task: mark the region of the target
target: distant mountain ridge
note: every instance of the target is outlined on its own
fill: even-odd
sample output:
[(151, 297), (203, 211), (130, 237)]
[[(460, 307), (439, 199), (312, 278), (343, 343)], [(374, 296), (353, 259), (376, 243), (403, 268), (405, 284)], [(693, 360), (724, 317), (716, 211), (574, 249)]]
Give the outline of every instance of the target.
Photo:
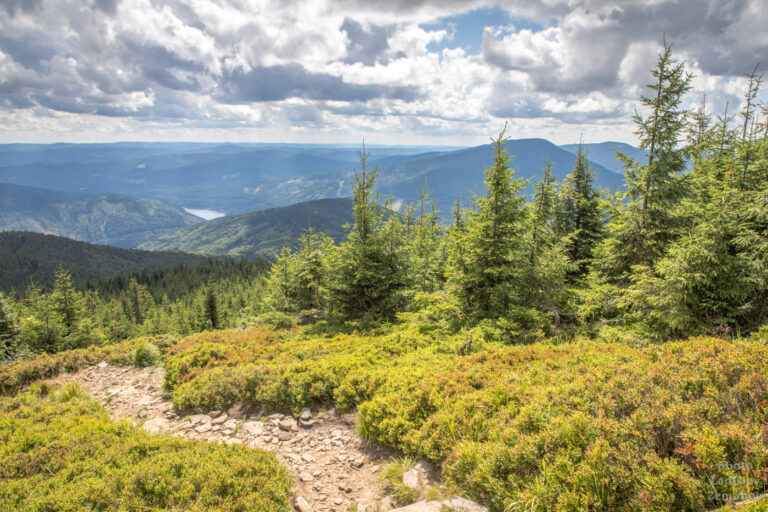
[[(616, 155), (617, 151), (626, 155), (641, 163), (647, 160), (648, 156), (648, 152), (625, 143), (613, 142), (597, 143), (583, 144), (583, 148), (587, 153), (588, 159), (592, 162), (600, 165), (607, 169), (623, 176), (623, 165), (618, 159)], [(578, 151), (579, 144), (568, 144), (559, 146), (559, 147), (574, 154)]]
[[(441, 215), (447, 217), (457, 197), (461, 196), (464, 204), (468, 205), (473, 192), (481, 194), (484, 189), (484, 170), (493, 164), (494, 150), (492, 144), (448, 152), (416, 156), (410, 159), (393, 163), (386, 159), (373, 163), (382, 166), (378, 185), (384, 194), (391, 194), (407, 203), (416, 199), (416, 190), (423, 188), (432, 193)], [(551, 162), (553, 175), (561, 180), (573, 170), (577, 156), (543, 139), (520, 139), (507, 141), (506, 149), (512, 157), (511, 166), (515, 171), (515, 177), (529, 180), (526, 193), (531, 193), (547, 162)], [(623, 177), (593, 162), (592, 167), (595, 173), (597, 186), (611, 190), (622, 187)]]
[(55, 191), (46, 189), (0, 183), (0, 231), (29, 231), (62, 236), (78, 240), (124, 247), (133, 247), (138, 241), (163, 232), (199, 222), (199, 218), (156, 200), (139, 199), (119, 194), (109, 193), (86, 195)]
[(0, 290), (7, 292), (12, 291), (22, 292), (32, 283), (44, 287), (50, 286), (53, 282), (55, 272), (60, 265), (69, 271), (75, 281), (84, 281), (95, 278), (112, 276), (118, 273), (126, 273), (176, 265), (182, 263), (192, 263), (204, 261), (207, 257), (177, 252), (157, 252), (123, 249), (77, 241), (58, 236), (27, 232), (12, 231), (0, 233)]
[(251, 258), (275, 256), (283, 246), (295, 246), (296, 242), (310, 225), (315, 231), (321, 231), (338, 241), (344, 238), (347, 231), (343, 228), (344, 224), (353, 222), (352, 200), (348, 198), (324, 199), (300, 203), (284, 207), (266, 209), (249, 213), (225, 217), (199, 224), (182, 228), (159, 235), (139, 245), (139, 249), (152, 250), (168, 250), (210, 254), (224, 254), (232, 256)]
[[(231, 215), (320, 199), (349, 197), (352, 193), (350, 183), (353, 169), (358, 167), (357, 156), (360, 149), (343, 145), (271, 144), (119, 143), (121, 144), (0, 145), (0, 182), (29, 186), (40, 186), (65, 192), (81, 194), (119, 193), (139, 198), (160, 200), (177, 208), (216, 210)], [(371, 153), (370, 164), (380, 166), (379, 189), (385, 194), (392, 194), (404, 202), (415, 199), (417, 189), (425, 185), (433, 190), (438, 207), (446, 217), (458, 194), (468, 200), (474, 190), (482, 190), (484, 169), (493, 162), (490, 144), (470, 148), (390, 146), (365, 146)], [(543, 139), (510, 140), (508, 146), (519, 176), (537, 181), (546, 160), (552, 158), (555, 176), (562, 177), (572, 170), (575, 154)], [(622, 186), (623, 177), (610, 172), (617, 167), (600, 158), (597, 150), (591, 150), (598, 185), (611, 189)]]

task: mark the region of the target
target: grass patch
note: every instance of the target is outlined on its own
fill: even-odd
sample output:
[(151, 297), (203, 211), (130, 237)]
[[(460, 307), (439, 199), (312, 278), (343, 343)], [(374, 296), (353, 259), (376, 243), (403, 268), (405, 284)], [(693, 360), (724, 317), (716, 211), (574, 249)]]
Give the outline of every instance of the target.
[(403, 475), (416, 466), (416, 461), (411, 457), (406, 457), (394, 459), (382, 466), (381, 471), (381, 479), (385, 482), (388, 493), (394, 496), (399, 506), (404, 506), (416, 502), (419, 498), (419, 492), (403, 483)]

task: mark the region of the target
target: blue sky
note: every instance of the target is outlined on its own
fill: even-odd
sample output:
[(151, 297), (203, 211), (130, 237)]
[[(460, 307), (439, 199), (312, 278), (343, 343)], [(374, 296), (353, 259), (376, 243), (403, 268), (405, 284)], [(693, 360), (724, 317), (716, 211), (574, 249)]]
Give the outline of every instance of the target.
[[(447, 30), (450, 36), (438, 41), (431, 42), (426, 48), (431, 52), (441, 53), (443, 49), (450, 49), (461, 48), (469, 55), (480, 55), (483, 48), (483, 34), (486, 28), (497, 29), (507, 33), (526, 29), (536, 32), (541, 31), (545, 26), (525, 17), (512, 17), (509, 12), (498, 5), (492, 5), (471, 10), (467, 12), (440, 18), (436, 22), (422, 24), (421, 27), (426, 30)], [(556, 25), (556, 20), (552, 19), (549, 24)]]
[(688, 102), (697, 105), (704, 94), (713, 115), (740, 104), (746, 84), (742, 74), (752, 70), (768, 48), (768, 6), (764, 0), (637, 0), (632, 2), (549, 0), (385, 0), (4, 0), (0, 6), (0, 142), (114, 141), (129, 140), (169, 141), (358, 142), (364, 137), (373, 144), (483, 144), (508, 121), (512, 137), (542, 137), (560, 143), (614, 140), (636, 143), (631, 117), (649, 79), (664, 33), (695, 78)]

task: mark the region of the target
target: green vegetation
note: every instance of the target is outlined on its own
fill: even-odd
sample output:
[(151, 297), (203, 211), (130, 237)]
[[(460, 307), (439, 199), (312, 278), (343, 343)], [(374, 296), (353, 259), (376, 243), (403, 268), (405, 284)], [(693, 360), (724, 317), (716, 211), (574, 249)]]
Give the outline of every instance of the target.
[[(397, 327), (318, 339), (316, 326), (296, 331), (272, 332), (268, 330), (217, 332), (187, 338), (166, 350), (166, 384), (178, 408), (189, 410), (225, 409), (236, 403), (297, 411), (304, 406), (331, 400), (342, 410), (358, 407), (361, 432), (367, 437), (441, 464), (450, 485), (497, 510), (710, 510), (726, 502), (718, 496), (759, 493), (768, 490), (768, 445), (764, 430), (768, 420), (768, 337), (734, 341), (700, 338), (639, 348), (584, 340), (563, 345), (541, 344), (508, 347), (500, 330), (485, 328), (450, 336), (435, 325), (406, 322)], [(475, 339), (470, 356), (457, 353), (467, 336)]]
[(6, 184), (0, 184), (0, 228), (4, 231), (28, 231), (57, 235), (87, 242), (106, 244), (121, 247), (134, 247), (137, 242), (166, 231), (201, 222), (199, 218), (157, 200), (142, 199), (116, 194), (79, 195), (62, 193), (44, 189)]
[(81, 285), (86, 291), (79, 290), (68, 272), (61, 267), (57, 270), (52, 288), (46, 291), (33, 285), (19, 301), (0, 294), (0, 361), (23, 359), (34, 353), (53, 353), (63, 350), (102, 345), (138, 336), (172, 333), (182, 335), (209, 329), (233, 327), (255, 323), (262, 289), (260, 284), (268, 265), (265, 261), (248, 262), (244, 260), (237, 262), (227, 259), (208, 259), (199, 264), (156, 269), (150, 273), (145, 271), (117, 275), (107, 279), (90, 280)]
[(60, 265), (67, 269), (75, 282), (112, 276), (119, 273), (127, 273), (194, 262), (201, 262), (205, 260), (203, 256), (174, 252), (158, 252), (129, 250), (90, 244), (56, 236), (25, 232), (0, 232), (0, 291), (21, 293), (32, 284), (46, 288), (53, 284), (55, 272)]
[(158, 361), (159, 353), (155, 350), (161, 350), (173, 344), (176, 340), (169, 336), (157, 336), (136, 338), (119, 343), (64, 351), (53, 354), (42, 354), (6, 364), (0, 365), (0, 395), (12, 394), (17, 392), (27, 385), (37, 380), (53, 377), (62, 373), (74, 372), (86, 367), (105, 361), (111, 364), (122, 365), (135, 365), (142, 366), (149, 361), (150, 356)]
[(252, 259), (257, 258), (271, 258), (277, 255), (283, 246), (293, 246), (308, 227), (325, 233), (337, 240), (341, 240), (346, 232), (342, 226), (352, 221), (351, 202), (348, 198), (309, 201), (283, 207), (266, 209), (239, 215), (229, 216), (199, 224), (185, 227), (156, 236), (138, 245), (139, 249), (169, 251), (180, 251), (211, 254), (221, 254)]
[(110, 511), (135, 510), (244, 511), (287, 512), (291, 509), (289, 498), (290, 480), (286, 470), (273, 456), (261, 451), (220, 444), (191, 442), (165, 436), (151, 435), (125, 422), (114, 423), (103, 409), (74, 387), (54, 389), (37, 384), (31, 392), (0, 400), (0, 508), (11, 511), (74, 510)]

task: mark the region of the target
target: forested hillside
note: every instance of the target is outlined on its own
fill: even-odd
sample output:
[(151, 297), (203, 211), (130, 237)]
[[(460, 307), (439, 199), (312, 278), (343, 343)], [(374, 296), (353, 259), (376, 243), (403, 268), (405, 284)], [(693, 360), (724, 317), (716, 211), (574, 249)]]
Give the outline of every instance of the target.
[(182, 263), (199, 262), (205, 260), (204, 256), (175, 252), (157, 252), (122, 249), (76, 241), (63, 237), (26, 232), (0, 232), (0, 291), (8, 291), (22, 292), (32, 284), (46, 288), (53, 284), (55, 271), (60, 267), (66, 268), (76, 281), (112, 276), (122, 272), (127, 273), (137, 270), (151, 270), (156, 267), (166, 267)]
[(135, 246), (137, 242), (172, 229), (197, 223), (201, 219), (160, 201), (140, 199), (112, 193), (91, 195), (57, 192), (51, 190), (0, 183), (0, 231), (28, 231), (56, 235), (83, 241), (128, 248)]
[(316, 200), (279, 208), (274, 208), (217, 219), (201, 224), (178, 229), (155, 237), (139, 245), (140, 249), (150, 250), (181, 251), (211, 254), (225, 254), (238, 257), (254, 258), (261, 257), (271, 258), (277, 255), (282, 247), (295, 247), (302, 233), (309, 228), (326, 233), (335, 240), (340, 241), (346, 232), (344, 225), (352, 222), (351, 200), (347, 198)]

